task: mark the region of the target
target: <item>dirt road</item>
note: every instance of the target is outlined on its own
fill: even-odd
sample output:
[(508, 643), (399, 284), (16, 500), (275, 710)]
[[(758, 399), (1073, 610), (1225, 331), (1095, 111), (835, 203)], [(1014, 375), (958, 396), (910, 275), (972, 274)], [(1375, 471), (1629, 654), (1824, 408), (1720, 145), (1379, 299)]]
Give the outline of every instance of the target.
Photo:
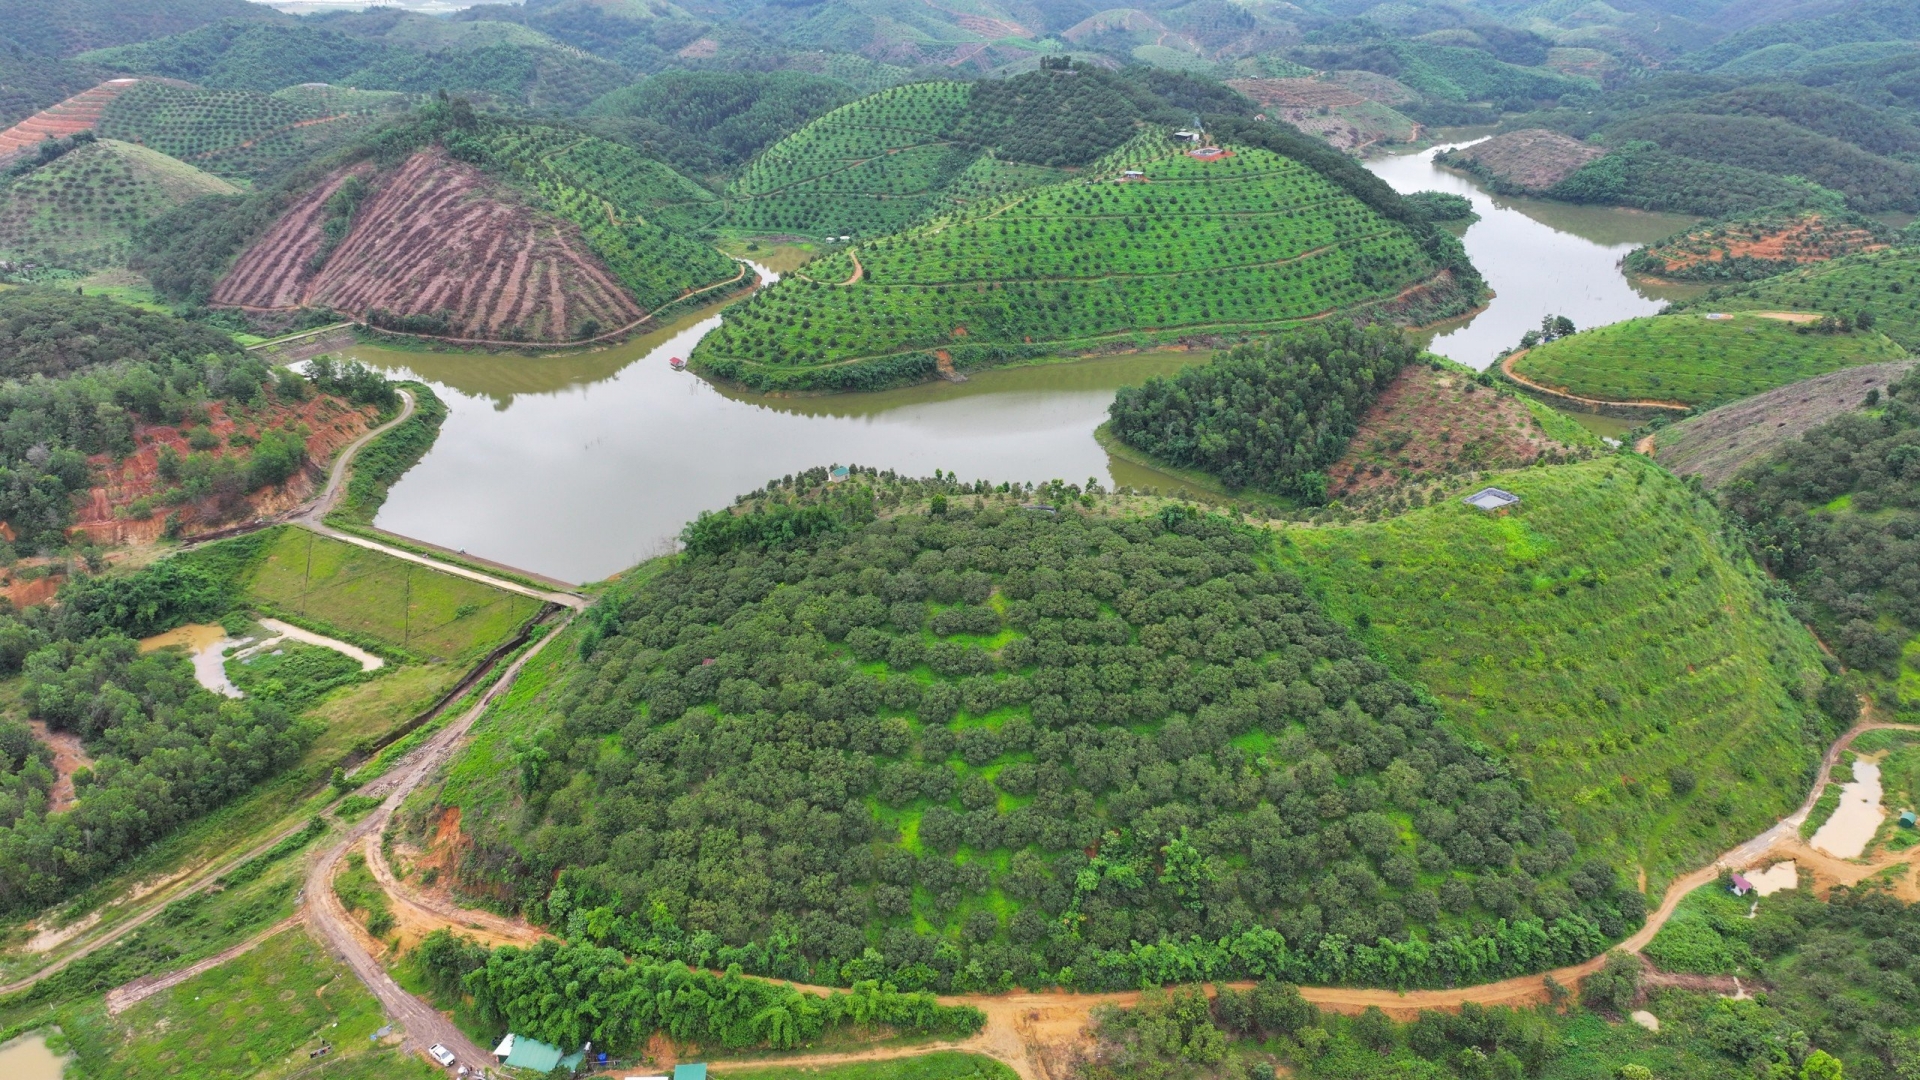
[(380, 806), (317, 858), (307, 876), (303, 892), (310, 931), (348, 965), (405, 1031), (406, 1046), (419, 1051), (437, 1042), (451, 1050), (462, 1063), (477, 1067), (492, 1064), (491, 1055), (474, 1043), (447, 1018), (398, 986), (371, 954), (361, 928), (342, 907), (330, 884), (342, 858), (353, 846), (369, 838), (377, 839), (402, 801), (447, 760), (485, 709), (511, 686), (528, 661), (558, 635), (559, 627), (517, 658), (469, 710), (433, 736), (377, 780), (362, 788), (364, 794), (385, 796)]
[(1523, 357), (1528, 350), (1520, 349), (1508, 355), (1500, 361), (1501, 372), (1516, 383), (1544, 395), (1593, 408), (1608, 406), (1624, 406), (1680, 412), (1688, 412), (1692, 407), (1683, 403), (1655, 400), (1629, 400), (1617, 401), (1589, 398), (1540, 384), (1516, 373), (1512, 365)]
[(270, 938), (304, 921), (304, 914), (296, 913), (238, 944), (189, 966), (175, 971), (145, 976), (109, 991), (105, 1000), (108, 1014), (115, 1016), (150, 997), (253, 950)]

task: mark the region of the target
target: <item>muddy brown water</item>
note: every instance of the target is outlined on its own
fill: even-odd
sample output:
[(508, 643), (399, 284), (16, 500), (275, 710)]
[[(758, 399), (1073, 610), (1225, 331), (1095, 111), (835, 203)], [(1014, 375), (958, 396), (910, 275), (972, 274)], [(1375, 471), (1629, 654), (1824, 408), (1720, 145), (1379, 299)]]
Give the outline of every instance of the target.
[[(557, 357), (402, 351), (357, 345), (350, 355), (375, 366), (430, 382), (452, 410), (432, 451), (395, 486), (375, 522), (380, 528), (569, 581), (592, 581), (667, 550), (686, 521), (774, 478), (816, 466), (857, 463), (922, 476), (940, 468), (970, 479), (1116, 483), (1178, 491), (1180, 480), (1111, 458), (1092, 438), (1117, 389), (1209, 358), (1205, 352), (1164, 351), (976, 373), (966, 383), (937, 383), (876, 393), (807, 398), (772, 398), (718, 388), (668, 365), (719, 323), (719, 305), (617, 346)], [(1378, 158), (1367, 165), (1399, 190), (1445, 190), (1467, 195), (1482, 217), (1464, 232), (1465, 245), (1498, 294), (1484, 311), (1431, 333), (1434, 350), (1483, 368), (1545, 314), (1566, 314), (1583, 327), (1656, 312), (1666, 296), (1625, 279), (1616, 263), (1633, 245), (1665, 237), (1692, 218), (1494, 198), (1469, 179), (1434, 167), (1426, 152)]]
[(43, 1034), (32, 1033), (0, 1046), (0, 1078), (7, 1080), (61, 1080), (66, 1062), (65, 1058), (55, 1054), (47, 1046)]

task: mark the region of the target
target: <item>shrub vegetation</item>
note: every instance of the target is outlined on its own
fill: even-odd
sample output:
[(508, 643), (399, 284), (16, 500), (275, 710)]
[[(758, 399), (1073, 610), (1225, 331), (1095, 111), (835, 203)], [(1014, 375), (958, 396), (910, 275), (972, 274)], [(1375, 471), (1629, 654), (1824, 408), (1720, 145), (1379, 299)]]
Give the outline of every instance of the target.
[(231, 194), (236, 190), (227, 181), (149, 149), (112, 140), (94, 140), (83, 135), (68, 151), (46, 163), (11, 176), (0, 176), (0, 260), (84, 272), (129, 264), (134, 233), (146, 223), (198, 198)]

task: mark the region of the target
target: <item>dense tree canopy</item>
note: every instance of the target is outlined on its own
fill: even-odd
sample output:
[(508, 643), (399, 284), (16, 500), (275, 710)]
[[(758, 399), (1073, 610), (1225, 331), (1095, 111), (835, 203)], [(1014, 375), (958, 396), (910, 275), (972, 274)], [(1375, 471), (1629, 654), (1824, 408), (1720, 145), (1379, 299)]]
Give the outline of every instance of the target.
[[(493, 795), (517, 808), (467, 813), (478, 846), (466, 869), (476, 883), (514, 896), (573, 939), (620, 946), (630, 953), (841, 983), (881, 977), (902, 988), (970, 989), (1050, 981), (1109, 987), (1243, 972), (1317, 981), (1426, 983), (1529, 970), (1593, 951), (1640, 920), (1640, 899), (1603, 864), (1572, 866), (1574, 843), (1495, 760), (1461, 742), (1413, 688), (1394, 679), (1317, 611), (1294, 578), (1265, 569), (1257, 535), (1173, 508), (1151, 519), (1023, 512), (1019, 496), (940, 481), (879, 485), (879, 521), (851, 521), (798, 543), (742, 544), (691, 558), (597, 608), (580, 662), (532, 713)], [(807, 501), (778, 484), (760, 502)], [(931, 491), (933, 513), (900, 510)]]
[(0, 292), (0, 378), (18, 379), (34, 375), (59, 377), (91, 366), (125, 360), (164, 368), (176, 362), (196, 362), (211, 356), (230, 362), (240, 360), (244, 353), (229, 335), (211, 327), (99, 297), (49, 289), (13, 289)]
[(1111, 431), (1124, 442), (1174, 466), (1206, 470), (1234, 489), (1249, 487), (1317, 499), (1325, 494), (1324, 469), (1342, 455), (1367, 405), (1418, 352), (1395, 329), (1336, 323), (1237, 347), (1211, 364), (1186, 368), (1172, 378), (1153, 378), (1140, 387), (1122, 389), (1110, 409)]

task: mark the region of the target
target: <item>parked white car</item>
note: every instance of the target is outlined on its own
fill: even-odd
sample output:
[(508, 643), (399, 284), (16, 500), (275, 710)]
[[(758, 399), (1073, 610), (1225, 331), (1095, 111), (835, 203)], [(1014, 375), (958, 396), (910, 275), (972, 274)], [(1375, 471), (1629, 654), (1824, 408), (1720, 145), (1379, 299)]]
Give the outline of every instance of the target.
[(452, 1066), (457, 1059), (454, 1054), (441, 1044), (437, 1043), (428, 1048), (428, 1055), (443, 1067)]

